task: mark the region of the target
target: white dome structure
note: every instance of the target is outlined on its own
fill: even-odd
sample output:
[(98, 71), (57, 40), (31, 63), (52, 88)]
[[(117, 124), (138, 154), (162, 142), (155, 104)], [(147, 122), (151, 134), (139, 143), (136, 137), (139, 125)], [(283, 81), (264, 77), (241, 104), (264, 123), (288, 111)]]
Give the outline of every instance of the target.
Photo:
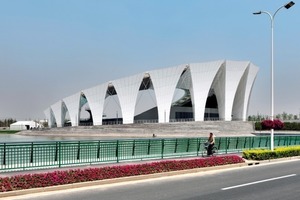
[(237, 61), (221, 60), (211, 62), (186, 64), (177, 66), (149, 71), (131, 76), (103, 83), (97, 86), (80, 91), (57, 102), (44, 111), (47, 119), (49, 127), (63, 127), (68, 125), (77, 126), (85, 124), (94, 125), (103, 125), (111, 122), (127, 124), (143, 122), (150, 122), (165, 123), (175, 121), (197, 121), (214, 120), (231, 121), (233, 120), (246, 121), (247, 114), (250, 95), (259, 68), (247, 61)]

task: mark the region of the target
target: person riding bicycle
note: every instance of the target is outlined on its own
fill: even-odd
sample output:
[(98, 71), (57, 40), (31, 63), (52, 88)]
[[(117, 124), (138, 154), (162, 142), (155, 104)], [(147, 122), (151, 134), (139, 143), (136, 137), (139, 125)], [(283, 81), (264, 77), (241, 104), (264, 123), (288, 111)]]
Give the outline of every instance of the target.
[(215, 138), (213, 133), (211, 132), (210, 131), (209, 137), (207, 142), (208, 142), (207, 152), (207, 156), (211, 156), (213, 154), (212, 150), (214, 146), (215, 142)]

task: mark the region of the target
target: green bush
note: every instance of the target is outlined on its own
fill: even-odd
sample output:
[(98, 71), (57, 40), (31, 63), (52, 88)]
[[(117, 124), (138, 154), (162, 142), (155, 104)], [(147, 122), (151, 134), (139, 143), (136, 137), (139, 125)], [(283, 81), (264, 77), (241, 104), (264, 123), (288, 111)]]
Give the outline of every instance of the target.
[(300, 123), (294, 122), (285, 122), (285, 125), (284, 130), (289, 130), (294, 131), (298, 130), (299, 132), (300, 128)]
[(296, 146), (292, 147), (282, 147), (274, 149), (274, 151), (263, 149), (249, 150), (243, 151), (243, 155), (242, 157), (249, 160), (265, 160), (281, 158), (288, 157), (296, 156), (300, 156), (300, 146)]
[(255, 122), (255, 130), (262, 130), (262, 124), (259, 122)]

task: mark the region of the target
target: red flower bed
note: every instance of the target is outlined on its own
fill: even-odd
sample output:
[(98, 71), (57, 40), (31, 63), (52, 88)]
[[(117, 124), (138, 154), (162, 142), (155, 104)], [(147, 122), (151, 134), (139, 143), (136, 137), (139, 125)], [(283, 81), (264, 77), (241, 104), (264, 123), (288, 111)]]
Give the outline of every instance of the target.
[(241, 157), (237, 156), (218, 156), (216, 157), (202, 158), (187, 160), (172, 160), (149, 163), (132, 165), (128, 165), (105, 167), (98, 168), (80, 169), (62, 171), (58, 171), (41, 174), (35, 174), (19, 175), (11, 177), (0, 178), (0, 191), (3, 192), (9, 191), (43, 187), (58, 185), (69, 184), (81, 182), (91, 181), (124, 177), (139, 175), (152, 174), (156, 173), (173, 171), (197, 168), (208, 167), (222, 165), (239, 163), (243, 163), (244, 161)]

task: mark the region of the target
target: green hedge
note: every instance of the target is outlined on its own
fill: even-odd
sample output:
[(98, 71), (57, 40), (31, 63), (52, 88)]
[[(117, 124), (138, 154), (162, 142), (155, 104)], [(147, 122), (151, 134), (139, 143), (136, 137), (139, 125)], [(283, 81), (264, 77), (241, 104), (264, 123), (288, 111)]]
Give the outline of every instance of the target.
[(255, 122), (255, 130), (262, 130), (262, 126), (261, 122)]
[(284, 125), (285, 123), (284, 130), (298, 131), (297, 130), (299, 131), (300, 129), (300, 123), (296, 122), (285, 122)]
[(242, 157), (249, 160), (265, 160), (281, 158), (288, 157), (296, 156), (300, 156), (300, 146), (296, 146), (292, 147), (282, 147), (274, 149), (274, 151), (264, 149), (250, 150), (243, 151), (243, 155)]
[(0, 130), (0, 134), (13, 134), (21, 131), (17, 130)]

